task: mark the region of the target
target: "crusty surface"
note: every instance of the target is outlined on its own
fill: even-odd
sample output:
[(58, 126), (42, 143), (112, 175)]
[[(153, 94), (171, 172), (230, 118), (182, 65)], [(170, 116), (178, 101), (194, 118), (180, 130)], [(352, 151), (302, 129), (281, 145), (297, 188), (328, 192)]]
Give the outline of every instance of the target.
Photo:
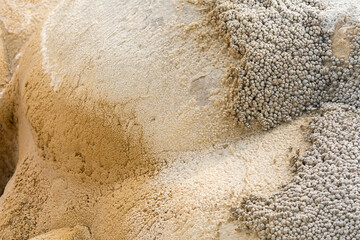
[[(262, 131), (255, 125), (249, 131), (235, 122), (227, 103), (231, 94), (238, 90), (228, 77), (246, 60), (246, 55), (231, 45), (220, 30), (214, 27), (222, 18), (204, 14), (218, 4), (225, 3), (242, 1), (193, 1), (195, 6), (183, 1), (148, 1), (112, 0), (91, 2), (82, 0), (65, 0), (56, 5), (56, 1), (2, 1), (3, 24), (7, 30), (3, 36), (11, 79), (0, 101), (1, 144), (0, 149), (1, 158), (8, 158), (7, 170), (8, 177), (16, 169), (0, 199), (0, 239), (37, 239), (70, 236), (79, 230), (85, 239), (250, 239), (267, 238), (273, 229), (278, 236), (285, 237), (290, 233), (285, 228), (272, 229), (268, 222), (256, 218), (265, 212), (257, 211), (265, 198), (272, 199), (276, 190), (284, 191), (287, 183), (296, 181), (299, 160), (313, 142), (306, 142), (304, 132), (313, 115), (305, 115), (266, 132)], [(358, 32), (345, 17), (334, 30), (332, 49), (335, 63), (342, 57), (354, 61), (358, 58), (348, 50), (359, 48), (355, 41), (350, 41), (347, 34)], [(347, 84), (352, 88), (338, 88), (344, 100), (354, 100), (354, 94), (342, 95), (346, 89), (358, 91), (356, 79), (352, 78)], [(252, 200), (254, 212), (245, 212), (246, 204), (234, 209), (251, 194), (263, 196)], [(348, 114), (349, 107), (342, 108), (336, 107), (323, 109), (329, 115)], [(245, 224), (254, 233), (249, 233), (237, 227)], [(25, 27), (20, 24), (25, 19), (30, 19)], [(359, 122), (351, 118), (349, 125)], [(25, 10), (11, 16), (17, 9)], [(0, 182), (4, 186), (7, 180), (3, 178)], [(312, 129), (322, 132), (312, 124)], [(292, 212), (285, 209), (285, 215)]]
[[(46, 21), (44, 27), (34, 34), (22, 56), (17, 73), (13, 79), (19, 82), (19, 149), (19, 160), (16, 171), (0, 200), (0, 236), (5, 239), (27, 239), (53, 230), (79, 225), (88, 227), (93, 239), (145, 239), (156, 237), (160, 239), (213, 239), (256, 239), (256, 236), (236, 231), (237, 226), (232, 220), (230, 208), (244, 196), (251, 192), (268, 195), (291, 178), (290, 159), (297, 152), (302, 153), (307, 146), (299, 126), (307, 124), (308, 116), (265, 133), (255, 129), (248, 133), (234, 124), (232, 119), (227, 117), (223, 108), (228, 86), (220, 84), (229, 64), (239, 60), (230, 54), (221, 40), (207, 35), (212, 29), (198, 21), (200, 15), (187, 5), (125, 1), (121, 10), (115, 7), (106, 12), (110, 22), (104, 24), (105, 29), (97, 27), (78, 32), (78, 37), (71, 36), (82, 23), (74, 21), (66, 22), (58, 29), (55, 25), (64, 15), (93, 14), (93, 20), (103, 21), (97, 10), (101, 5), (81, 11), (83, 7), (89, 5), (81, 1), (72, 1), (67, 4), (59, 5)], [(101, 36), (104, 30), (110, 38), (99, 55), (100, 44), (89, 36)], [(80, 53), (88, 55), (86, 64), (69, 66), (68, 59), (76, 60)], [(128, 17), (132, 25), (119, 25), (118, 29), (111, 29), (112, 21), (120, 21), (117, 16)], [(146, 25), (142, 26), (144, 14), (149, 14)], [(59, 64), (51, 65), (57, 55)], [(63, 48), (65, 38), (70, 49)], [(83, 35), (81, 47), (77, 42)], [(59, 57), (56, 48), (64, 55)], [(109, 61), (117, 67), (106, 65)], [(128, 34), (140, 34), (134, 38)], [(128, 53), (120, 47), (129, 48)], [(148, 29), (141, 32), (136, 29)], [(126, 45), (115, 45), (122, 42)]]
[(49, 232), (36, 237), (29, 239), (32, 240), (89, 240), (91, 239), (91, 235), (89, 231), (86, 227), (80, 226), (76, 226), (72, 228), (66, 228), (56, 229)]

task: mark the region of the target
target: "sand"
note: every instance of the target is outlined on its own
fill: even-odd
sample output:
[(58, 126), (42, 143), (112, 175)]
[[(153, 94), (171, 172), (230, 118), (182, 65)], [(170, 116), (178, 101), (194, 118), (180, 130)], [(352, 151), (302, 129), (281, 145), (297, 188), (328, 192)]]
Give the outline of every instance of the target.
[[(291, 157), (302, 154), (308, 146), (302, 131), (312, 116), (305, 116), (267, 132), (257, 129), (247, 130), (238, 126), (229, 115), (225, 105), (229, 87), (224, 81), (228, 68), (241, 62), (241, 57), (233, 53), (217, 30), (202, 21), (203, 17), (199, 8), (182, 1), (118, 1), (112, 0), (91, 2), (80, 0), (62, 1), (55, 7), (56, 1), (18, 1), (0, 3), (2, 14), (2, 36), (6, 51), (3, 58), (0, 50), (0, 80), (2, 75), (1, 60), (11, 74), (0, 102), (0, 122), (4, 129), (0, 138), (1, 163), (8, 158), (9, 166), (0, 166), (8, 175), (17, 167), (0, 198), (0, 239), (128, 239), (257, 239), (256, 235), (239, 231), (231, 213), (231, 207), (249, 194), (271, 195), (292, 178)], [(0, 179), (4, 186), (6, 179)]]

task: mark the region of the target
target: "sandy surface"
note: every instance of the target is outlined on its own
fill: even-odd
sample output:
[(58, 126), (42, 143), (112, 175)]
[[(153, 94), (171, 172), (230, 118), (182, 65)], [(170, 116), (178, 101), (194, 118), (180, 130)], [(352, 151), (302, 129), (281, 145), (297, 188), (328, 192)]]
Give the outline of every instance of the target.
[(76, 226), (72, 228), (63, 228), (54, 230), (36, 237), (29, 239), (32, 240), (89, 240), (91, 239), (91, 235), (89, 231), (86, 227), (80, 226)]
[[(7, 49), (3, 58), (0, 44), (0, 89), (7, 80), (2, 80), (7, 68), (13, 75), (0, 102), (0, 121), (4, 129), (1, 141), (12, 139), (0, 148), (2, 156), (9, 155), (10, 165), (17, 166), (0, 199), (0, 238), (9, 239), (124, 239), (258, 239), (255, 235), (239, 232), (231, 214), (231, 207), (249, 194), (270, 195), (291, 179), (291, 157), (302, 154), (308, 146), (304, 139), (303, 130), (311, 117), (305, 116), (267, 132), (256, 129), (248, 131), (236, 125), (228, 115), (225, 102), (229, 88), (223, 80), (229, 67), (238, 63), (242, 59), (230, 51), (216, 30), (201, 21), (202, 15), (191, 6), (180, 1), (123, 1), (89, 2), (80, 0), (63, 1), (46, 17), (57, 1), (4, 1), (0, 2), (2, 17), (3, 41)], [(16, 122), (18, 130), (17, 145), (13, 127)], [(13, 112), (15, 123), (8, 124)], [(339, 34), (337, 45), (344, 45)]]

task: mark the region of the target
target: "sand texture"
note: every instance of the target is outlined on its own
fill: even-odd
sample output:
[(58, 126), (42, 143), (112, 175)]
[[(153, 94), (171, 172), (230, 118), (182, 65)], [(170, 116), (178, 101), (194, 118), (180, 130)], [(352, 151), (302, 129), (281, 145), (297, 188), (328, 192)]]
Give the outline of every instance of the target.
[[(293, 101), (283, 105), (300, 109), (298, 114), (290, 114), (286, 121), (280, 120), (264, 130), (264, 125), (249, 112), (257, 108), (250, 104), (241, 114), (236, 114), (242, 81), (239, 77), (245, 63), (252, 67), (249, 56), (260, 48), (251, 45), (254, 35), (249, 34), (249, 43), (232, 43), (231, 39), (238, 38), (242, 26), (227, 18), (238, 16), (240, 10), (252, 5), (245, 18), (251, 17), (255, 8), (250, 1), (225, 0), (221, 1), (116, 0), (96, 1), (72, 0), (0, 0), (0, 193), (0, 239), (9, 240), (31, 239), (36, 240), (76, 239), (80, 240), (117, 239), (272, 239), (287, 235), (279, 228), (274, 236), (268, 221), (260, 222), (252, 219), (264, 214), (257, 205), (264, 199), (271, 199), (297, 178), (301, 168), (299, 164), (315, 146), (308, 132), (314, 128), (314, 120), (324, 111), (355, 111), (357, 100), (358, 78), (354, 77), (347, 82), (340, 79), (332, 81), (346, 86), (330, 102), (344, 107), (323, 108), (322, 102), (310, 109)], [(332, 42), (327, 46), (335, 60), (352, 61), (353, 71), (357, 72), (356, 39), (349, 38), (359, 33), (355, 14), (338, 17), (333, 29), (327, 26)], [(254, 89), (244, 91), (244, 99), (252, 99), (257, 107), (257, 98), (251, 95), (261, 83), (254, 82)], [(277, 119), (279, 109), (271, 104), (262, 107), (272, 112), (272, 119)], [(251, 198), (255, 211), (242, 208)], [(329, 10), (321, 10), (324, 16), (336, 14)], [(345, 96), (343, 101), (336, 101), (338, 96)], [(316, 79), (307, 86), (315, 87)], [(246, 121), (238, 120), (244, 114)]]

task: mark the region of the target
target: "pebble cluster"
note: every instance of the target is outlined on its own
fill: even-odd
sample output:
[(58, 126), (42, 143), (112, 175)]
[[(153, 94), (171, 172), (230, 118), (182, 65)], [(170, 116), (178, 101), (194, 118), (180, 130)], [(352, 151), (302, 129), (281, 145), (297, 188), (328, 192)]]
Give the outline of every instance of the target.
[(312, 143), (312, 148), (295, 162), (297, 174), (292, 181), (268, 199), (252, 196), (245, 199), (239, 208), (234, 208), (234, 214), (241, 220), (244, 227), (258, 232), (261, 239), (284, 239), (289, 240), (294, 239), (298, 240), (303, 239), (360, 239), (360, 136), (360, 110), (347, 105), (335, 104), (329, 104), (322, 109), (322, 114), (314, 118), (309, 127), (310, 132), (309, 139)]
[(293, 157), (294, 164), (293, 168), (295, 175), (291, 182), (282, 186), (278, 192), (269, 198), (250, 196), (244, 199), (240, 206), (233, 209), (234, 216), (241, 221), (242, 228), (258, 233), (261, 239), (322, 239), (360, 239), (360, 76), (360, 24), (356, 22), (345, 22), (351, 31), (347, 35), (350, 42), (350, 54), (346, 59), (334, 57), (332, 37), (337, 29), (328, 30), (325, 26), (326, 20), (322, 14), (324, 9), (319, 0), (217, 0), (212, 15), (227, 35), (231, 45), (244, 59), (242, 65), (232, 69), (229, 77), (236, 83), (232, 103), (235, 117), (242, 124), (249, 127), (253, 121), (257, 121), (265, 131), (310, 110), (320, 109), (310, 125), (308, 139), (312, 145), (301, 158)]
[(300, 115), (305, 111), (320, 107), (322, 103), (331, 100), (337, 102), (357, 101), (359, 97), (351, 91), (334, 97), (339, 87), (351, 89), (359, 84), (349, 83), (349, 77), (354, 73), (355, 67), (354, 62), (358, 61), (359, 51), (353, 51), (353, 57), (347, 61), (337, 59), (332, 56), (331, 42), (330, 38), (331, 32), (322, 26), (323, 19), (320, 13), (323, 7), (318, 0), (293, 0), (289, 1), (279, 0), (221, 0), (216, 2), (213, 15), (229, 38), (231, 47), (244, 57), (243, 64), (232, 71), (231, 77), (236, 79), (237, 85), (236, 93), (232, 100), (234, 115), (238, 121), (246, 126), (250, 126), (251, 122), (255, 120), (266, 130)]

